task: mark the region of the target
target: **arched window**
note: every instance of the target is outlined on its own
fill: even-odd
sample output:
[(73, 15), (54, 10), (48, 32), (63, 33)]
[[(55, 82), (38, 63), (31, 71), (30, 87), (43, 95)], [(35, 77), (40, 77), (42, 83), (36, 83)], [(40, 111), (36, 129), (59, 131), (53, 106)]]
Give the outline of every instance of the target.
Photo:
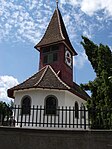
[(58, 101), (56, 97), (52, 95), (48, 96), (45, 98), (45, 114), (48, 115), (56, 115), (57, 113), (57, 111)]
[(79, 106), (77, 100), (75, 103), (75, 118), (77, 118), (78, 120), (79, 116)]
[(31, 102), (31, 97), (29, 96), (24, 96), (22, 99), (21, 104), (22, 110), (22, 114), (27, 114), (25, 115), (30, 114)]

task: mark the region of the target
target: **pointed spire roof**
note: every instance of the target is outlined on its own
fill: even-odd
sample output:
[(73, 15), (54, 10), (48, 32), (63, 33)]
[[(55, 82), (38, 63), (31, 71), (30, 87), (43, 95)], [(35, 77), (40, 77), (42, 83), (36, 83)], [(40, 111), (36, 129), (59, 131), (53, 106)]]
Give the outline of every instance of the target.
[(69, 39), (64, 23), (60, 12), (57, 6), (56, 10), (55, 10), (50, 22), (44, 35), (40, 42), (34, 47), (37, 49), (41, 48), (39, 47), (44, 47), (44, 46), (53, 44), (62, 42), (70, 49), (73, 54), (73, 55), (77, 55), (77, 54), (72, 45)]

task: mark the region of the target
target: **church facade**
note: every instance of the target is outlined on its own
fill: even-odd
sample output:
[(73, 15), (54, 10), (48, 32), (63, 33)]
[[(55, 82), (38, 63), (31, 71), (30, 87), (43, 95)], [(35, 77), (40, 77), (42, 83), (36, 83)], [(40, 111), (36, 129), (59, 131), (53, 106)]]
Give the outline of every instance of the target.
[(79, 107), (83, 107), (86, 101), (89, 97), (86, 92), (81, 89), (79, 85), (74, 82), (73, 81), (73, 56), (76, 56), (77, 54), (72, 45), (69, 39), (63, 20), (60, 11), (57, 6), (51, 19), (49, 24), (43, 37), (37, 45), (36, 43), (35, 49), (39, 51), (40, 52), (39, 71), (33, 75), (33, 76), (26, 80), (22, 83), (10, 89), (8, 89), (8, 97), (13, 98), (14, 98), (14, 104), (16, 105), (20, 105), (21, 108), (22, 106), (22, 114), (27, 120), (26, 116), (30, 114), (31, 116), (31, 112), (29, 108), (29, 107), (38, 106), (36, 105), (45, 107), (44, 112), (44, 116), (50, 116), (57, 115), (57, 111), (58, 107), (74, 107), (75, 109), (79, 109)]

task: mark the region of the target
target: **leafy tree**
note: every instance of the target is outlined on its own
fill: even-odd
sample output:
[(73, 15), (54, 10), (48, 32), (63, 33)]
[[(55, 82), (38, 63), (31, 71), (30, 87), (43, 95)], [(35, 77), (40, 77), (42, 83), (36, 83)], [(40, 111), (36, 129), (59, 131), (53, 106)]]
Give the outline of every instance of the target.
[(12, 114), (12, 106), (8, 104), (6, 104), (6, 103), (1, 101), (0, 104), (0, 123), (3, 124), (6, 117), (7, 117), (7, 122), (8, 120), (8, 119)]
[(89, 83), (85, 84), (81, 84), (81, 86), (83, 89), (91, 91), (91, 97), (87, 102), (87, 106), (90, 111), (90, 116), (92, 123), (92, 128), (112, 128), (112, 120), (111, 122), (112, 116), (112, 78), (112, 53), (109, 47), (102, 44), (98, 45), (94, 43), (86, 37), (82, 36), (83, 41), (81, 43), (85, 50), (87, 57), (88, 55), (88, 60), (89, 60), (96, 74), (96, 79), (95, 77), (94, 81), (90, 81)]

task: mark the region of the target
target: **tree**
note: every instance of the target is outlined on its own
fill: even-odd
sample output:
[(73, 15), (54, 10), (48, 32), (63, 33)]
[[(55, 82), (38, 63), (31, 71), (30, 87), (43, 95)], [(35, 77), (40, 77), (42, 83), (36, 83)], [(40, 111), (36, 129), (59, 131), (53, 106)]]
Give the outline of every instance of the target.
[(88, 60), (89, 60), (96, 74), (96, 79), (95, 77), (94, 81), (90, 81), (89, 83), (85, 84), (81, 84), (81, 86), (83, 89), (91, 91), (91, 97), (87, 102), (87, 106), (90, 111), (90, 116), (92, 123), (92, 127), (95, 128), (112, 128), (112, 120), (111, 122), (112, 116), (112, 82), (110, 78), (111, 78), (112, 74), (112, 53), (109, 47), (102, 44), (98, 45), (93, 43), (92, 41), (87, 38), (83, 36), (82, 37), (83, 41), (81, 43), (85, 50), (87, 57), (88, 55)]
[(3, 125), (4, 122), (6, 117), (7, 117), (7, 120), (5, 121), (8, 121), (8, 119), (12, 114), (12, 106), (8, 104), (6, 104), (6, 103), (1, 101), (0, 104), (0, 123)]

